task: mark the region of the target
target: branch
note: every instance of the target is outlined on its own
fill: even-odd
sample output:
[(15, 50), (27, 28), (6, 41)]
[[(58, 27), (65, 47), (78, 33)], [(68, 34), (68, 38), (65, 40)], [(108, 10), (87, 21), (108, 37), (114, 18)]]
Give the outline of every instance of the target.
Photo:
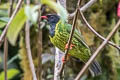
[(102, 42), (102, 43), (93, 54), (85, 65), (79, 73), (75, 79), (75, 80), (79, 80), (80, 78), (90, 65), (95, 58), (96, 58), (99, 53), (103, 48), (104, 46), (105, 48), (105, 46), (110, 39), (114, 34), (119, 27), (120, 23), (120, 18), (119, 20), (113, 29), (109, 34), (104, 42)]
[(7, 80), (7, 63), (8, 51), (8, 43), (7, 38), (5, 38), (4, 45), (4, 73), (5, 77), (4, 75), (5, 78), (3, 79)]
[(2, 43), (4, 39), (4, 37), (5, 37), (10, 24), (11, 24), (12, 21), (14, 17), (19, 10), (22, 4), (22, 1), (24, 0), (19, 0), (18, 4), (17, 4), (16, 8), (13, 13), (10, 19), (2, 33), (0, 37), (0, 47)]
[[(8, 42), (7, 37), (5, 37), (4, 44), (4, 76), (5, 74), (4, 79), (7, 80), (7, 63), (8, 57), (7, 59), (8, 55)], [(8, 12), (10, 18), (10, 16), (11, 16), (13, 8), (13, 0), (10, 0), (10, 4), (9, 13)]]
[[(102, 40), (105, 41), (106, 39), (93, 29), (93, 28), (88, 22), (84, 16), (84, 15), (79, 9), (80, 15), (81, 17), (86, 26), (98, 37)], [(120, 47), (113, 43), (114, 42), (108, 41), (108, 45), (109, 44), (118, 49), (119, 51), (120, 49)]]
[[(90, 0), (90, 1), (83, 6), (84, 7), (82, 7), (78, 9), (82, 12), (84, 12), (96, 2), (98, 1), (96, 0)], [(74, 12), (70, 14), (69, 13), (69, 18), (72, 18), (75, 14), (75, 12)]]
[[(61, 67), (62, 63), (62, 57), (64, 56), (64, 52), (63, 52), (56, 47), (55, 51), (56, 49), (55, 56), (55, 61), (54, 74), (54, 80), (61, 80), (59, 74), (60, 71), (59, 71)], [(63, 71), (63, 73), (64, 73), (64, 72)]]
[[(32, 74), (33, 80), (37, 80), (37, 76), (36, 76), (34, 64), (32, 58), (32, 54), (30, 44), (30, 24), (29, 19), (26, 23), (25, 32), (25, 39), (27, 51), (28, 58), (30, 67)], [(30, 5), (30, 0), (27, 0), (26, 3), (28, 5)]]
[[(72, 37), (74, 32), (77, 19), (79, 11), (79, 6), (80, 8), (81, 2), (83, 0), (79, 0), (78, 2), (78, 6), (77, 4), (78, 8), (76, 10), (75, 15), (73, 20), (72, 29), (71, 30), (69, 39), (67, 45), (68, 43), (68, 47), (65, 51), (65, 61), (67, 57), (67, 56), (70, 46), (70, 45), (72, 41)], [(61, 76), (64, 68), (65, 63), (63, 63), (61, 68), (60, 70), (60, 74)]]
[[(38, 80), (41, 80), (42, 78), (41, 72), (42, 72), (42, 58), (41, 58), (41, 55), (42, 55), (42, 30), (40, 29), (41, 28), (41, 24), (40, 23), (41, 22), (41, 14), (42, 12), (40, 12), (40, 9), (38, 10), (38, 22), (37, 23), (39, 24), (37, 25), (39, 30), (39, 32), (38, 32), (38, 47), (37, 50), (38, 50), (38, 69), (37, 69), (37, 78), (38, 78)], [(42, 10), (41, 11), (42, 11)]]
[(37, 80), (37, 79), (34, 66), (32, 59), (32, 54), (31, 56), (32, 52), (31, 54), (30, 40), (30, 26), (29, 21), (26, 22), (25, 33), (26, 31), (25, 39), (26, 43), (27, 53), (29, 61), (31, 71), (33, 76), (33, 80)]
[(10, 0), (10, 7), (8, 11), (9, 11), (9, 18), (12, 14), (13, 10), (13, 4), (14, 0)]
[(88, 3), (81, 8), (79, 10), (83, 12), (84, 12), (96, 2), (98, 1), (96, 0), (90, 0)]

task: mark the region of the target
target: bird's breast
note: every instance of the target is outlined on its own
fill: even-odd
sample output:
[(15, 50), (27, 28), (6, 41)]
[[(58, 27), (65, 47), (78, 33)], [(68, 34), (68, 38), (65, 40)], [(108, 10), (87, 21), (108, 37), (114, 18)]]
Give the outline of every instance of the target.
[(67, 42), (69, 36), (66, 35), (61, 32), (57, 33), (59, 32), (55, 32), (55, 34), (52, 38), (50, 35), (50, 39), (53, 44), (57, 47), (63, 51), (65, 50), (65, 46)]

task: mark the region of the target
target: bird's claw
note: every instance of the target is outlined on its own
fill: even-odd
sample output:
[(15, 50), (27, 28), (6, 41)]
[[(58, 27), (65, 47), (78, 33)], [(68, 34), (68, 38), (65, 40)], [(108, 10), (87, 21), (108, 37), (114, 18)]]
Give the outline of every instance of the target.
[[(76, 45), (71, 44), (70, 45), (70, 49), (71, 49)], [(68, 49), (68, 42), (65, 46), (65, 49)]]
[(65, 56), (62, 57), (62, 62), (65, 63), (69, 60), (69, 58), (70, 54), (67, 54), (67, 58), (65, 60)]

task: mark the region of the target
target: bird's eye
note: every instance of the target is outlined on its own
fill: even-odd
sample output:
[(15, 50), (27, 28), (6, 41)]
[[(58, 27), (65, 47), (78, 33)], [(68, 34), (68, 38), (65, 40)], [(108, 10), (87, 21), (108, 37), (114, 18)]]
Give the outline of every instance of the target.
[(51, 18), (54, 18), (52, 15)]

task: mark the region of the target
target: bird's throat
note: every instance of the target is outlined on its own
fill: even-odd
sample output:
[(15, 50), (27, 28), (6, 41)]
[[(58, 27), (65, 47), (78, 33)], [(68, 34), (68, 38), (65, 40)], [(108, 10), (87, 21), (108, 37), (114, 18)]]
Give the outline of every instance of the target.
[(55, 30), (56, 24), (50, 24), (50, 28), (49, 33), (51, 37), (54, 37), (55, 33)]

